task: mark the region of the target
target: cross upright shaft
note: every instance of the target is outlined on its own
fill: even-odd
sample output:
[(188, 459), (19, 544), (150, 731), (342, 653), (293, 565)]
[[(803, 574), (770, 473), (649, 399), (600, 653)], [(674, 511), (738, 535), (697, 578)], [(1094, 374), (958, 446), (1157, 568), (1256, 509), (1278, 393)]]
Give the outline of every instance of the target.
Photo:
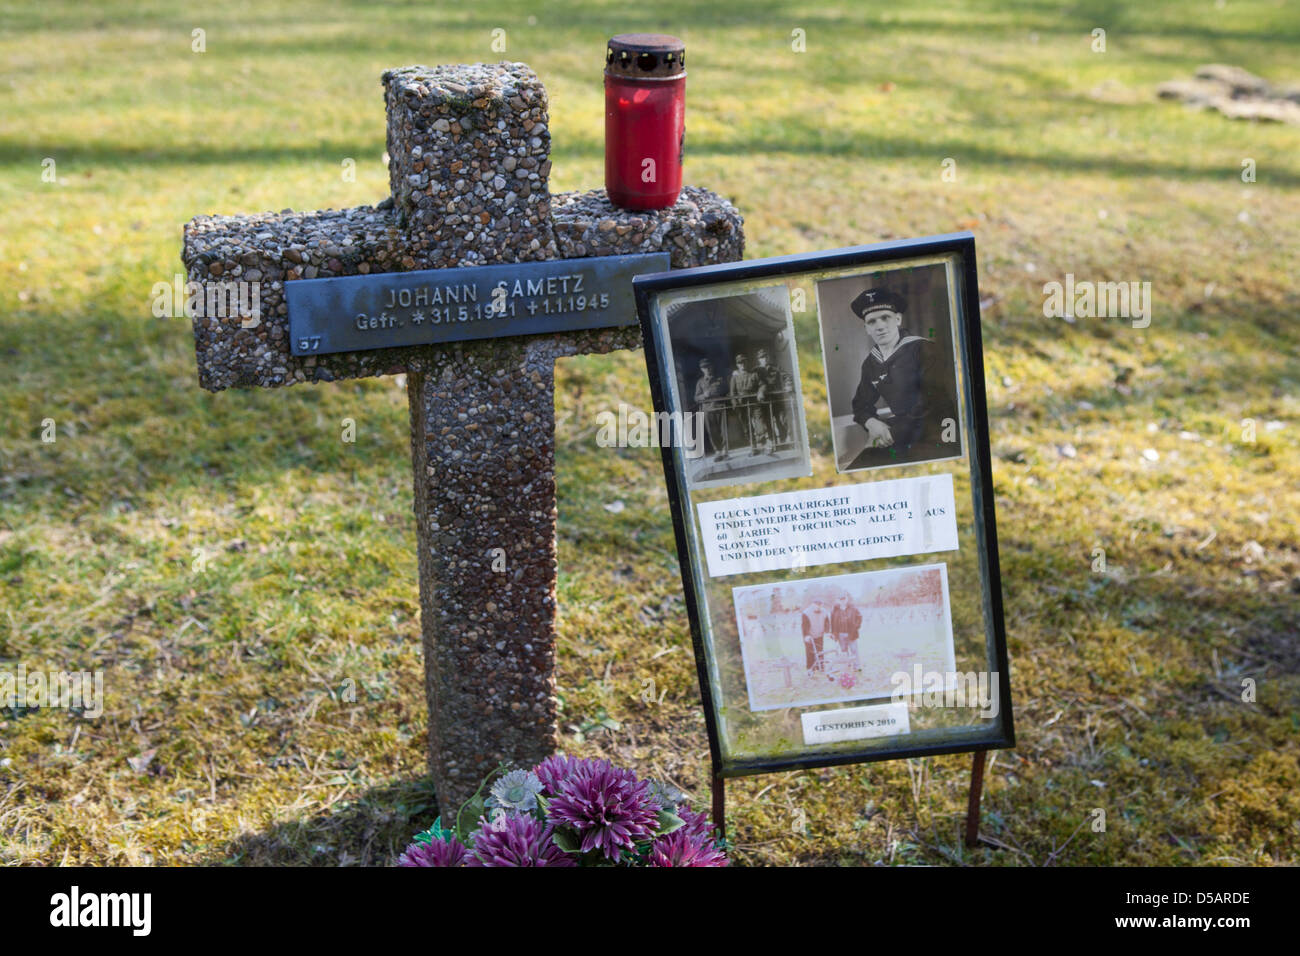
[(743, 223), (732, 204), (707, 190), (686, 186), (676, 205), (663, 211), (632, 212), (612, 207), (602, 190), (550, 196), (550, 136), (545, 89), (523, 63), (403, 68), (385, 73), (391, 202), (348, 210), (239, 217), (197, 217), (185, 229), (183, 257), (190, 279), (203, 284), (243, 279), (261, 284), (259, 320), (196, 315), (193, 319), (200, 384), (211, 391), (406, 372), (409, 398), (431, 766), (442, 812), (453, 812), (500, 760), (529, 764), (554, 751), (557, 740), (555, 685), (556, 494), (554, 472), (554, 359), (561, 356), (640, 346), (636, 326), (299, 357), (290, 353), (284, 282), (298, 279), (646, 252), (669, 252), (674, 269), (740, 259), (743, 253)]

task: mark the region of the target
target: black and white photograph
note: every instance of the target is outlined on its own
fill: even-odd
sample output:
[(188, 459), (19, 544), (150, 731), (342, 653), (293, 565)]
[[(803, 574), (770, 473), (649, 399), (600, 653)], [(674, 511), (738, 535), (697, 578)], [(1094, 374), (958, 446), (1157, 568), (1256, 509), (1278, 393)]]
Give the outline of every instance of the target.
[(734, 295), (670, 300), (663, 305), (661, 321), (665, 324), (675, 378), (676, 408), (701, 419), (691, 433), (701, 436), (701, 443), (685, 461), (688, 485), (693, 488), (717, 487), (808, 475), (811, 469), (788, 288), (783, 284)]
[(962, 455), (955, 357), (953, 289), (945, 263), (931, 263), (818, 281), (817, 298), (837, 471), (844, 473), (905, 464), (953, 459)]
[[(806, 868), (872, 868), (817, 897), (829, 906), (874, 891), (884, 938), (926, 943), (940, 926), (987, 945), (1087, 936), (1192, 927), (1237, 950), (1288, 924), (1283, 874), (1300, 858), (1300, 0), (909, 0), (899, 3), (368, 0), (216, 3), (176, 0), (0, 0), (0, 871), (7, 939), (82, 930), (184, 947), (203, 924), (303, 946), (369, 941), (375, 927), (424, 927), (431, 887), (457, 924), (502, 911), (482, 876), (406, 874), (404, 869), (728, 867), (795, 871), (792, 893), (765, 879), (764, 900), (813, 899)], [(683, 896), (646, 914), (589, 895), (628, 896), (615, 873), (584, 879), (581, 918), (644, 939), (700, 911), (735, 937), (727, 894)], [(532, 876), (537, 929), (571, 918), (561, 876)]]
[[(703, 345), (740, 338), (737, 329), (720, 327), (723, 315), (746, 314), (727, 301), (766, 291), (792, 314), (804, 373), (804, 417), (813, 472), (804, 480), (704, 494), (689, 481), (696, 443), (660, 446), (713, 763), (721, 778), (950, 753), (972, 753), (972, 807), (977, 801), (986, 751), (1013, 747), (1015, 737), (993, 504), (974, 235), (957, 233), (636, 276), (633, 283), (656, 416), (693, 407), (679, 396), (706, 398), (714, 374), (690, 373), (690, 360), (719, 363), (718, 352)], [(858, 703), (870, 711), (827, 718), (799, 709)], [(820, 332), (823, 369), (807, 350)], [(888, 469), (890, 463), (909, 456), (925, 465)], [(945, 697), (950, 685), (970, 692), (962, 701)], [(832, 438), (831, 423), (862, 435)], [(956, 674), (975, 675), (976, 689), (958, 682)], [(895, 695), (910, 697), (901, 719)], [(809, 577), (812, 566), (829, 566), (825, 576)], [(941, 689), (942, 703), (924, 697)], [(915, 536), (905, 526), (919, 520)]]

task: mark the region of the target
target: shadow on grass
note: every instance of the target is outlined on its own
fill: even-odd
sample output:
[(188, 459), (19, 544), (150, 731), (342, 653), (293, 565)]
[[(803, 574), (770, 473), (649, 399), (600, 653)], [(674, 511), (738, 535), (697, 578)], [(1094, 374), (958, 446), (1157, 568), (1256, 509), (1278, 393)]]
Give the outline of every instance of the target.
[[(62, 142), (43, 141), (35, 146), (23, 139), (0, 139), (0, 165), (27, 166), (45, 156), (56, 155), (70, 168), (78, 166), (137, 168), (144, 166), (205, 166), (226, 167), (234, 164), (251, 163), (267, 166), (327, 161), (334, 163), (336, 156), (365, 156), (382, 150), (384, 142), (384, 121), (383, 104), (378, 103), (373, 138), (328, 139), (318, 138), (308, 143), (252, 143), (223, 141), (219, 144), (197, 141), (162, 144), (131, 144), (81, 140)], [(376, 197), (375, 203), (385, 197)]]
[[(1238, 863), (1293, 863), (1300, 836), (1294, 825), (1296, 757), (1293, 715), (1300, 704), (1300, 591), (1295, 587), (1246, 589), (1250, 567), (1152, 530), (1127, 547), (1142, 550), (1110, 574), (1091, 573), (1084, 552), (1076, 562), (1060, 556), (1043, 563), (1044, 543), (1038, 536), (1031, 541), (1013, 527), (1002, 550), (1020, 754), (1050, 770), (1062, 792), (1078, 795), (1100, 780), (1106, 794), (1124, 793), (1113, 827), (1124, 841), (1118, 857), (1095, 842), (1078, 843), (1054, 862), (1072, 865), (1151, 864), (1154, 855), (1177, 851), (1176, 863), (1215, 863), (1209, 852), (1225, 842), (1243, 848)], [(1033, 830), (1010, 824), (999, 833), (1041, 860), (1071, 834), (1079, 819), (1070, 813), (1055, 826)], [(1012, 821), (1018, 816), (1006, 790), (985, 803)], [(1027, 630), (1038, 649), (1056, 645), (1049, 655), (1026, 654), (1015, 644)], [(1173, 572), (1148, 570), (1167, 558), (1173, 563)]]
[[(987, 165), (1005, 175), (1023, 171), (1196, 181), (1229, 181), (1241, 174), (1238, 166), (1199, 165), (1169, 157), (1147, 159), (1095, 153), (1086, 148), (1075, 151), (1045, 149), (1032, 153), (991, 146), (983, 138), (983, 131), (1007, 121), (991, 111), (986, 119), (943, 130), (943, 135), (891, 136), (875, 130), (867, 137), (856, 127), (835, 128), (800, 114), (785, 114), (761, 123), (752, 132), (722, 137), (693, 136), (689, 142), (690, 154), (700, 158), (796, 154), (876, 160), (933, 160), (937, 157), (956, 156), (969, 169)], [(373, 143), (357, 140), (333, 140), (308, 144), (264, 146), (189, 143), (144, 147), (78, 142), (42, 144), (38, 150), (18, 140), (0, 140), (0, 166), (38, 162), (41, 155), (67, 156), (67, 162), (119, 167), (162, 166), (224, 166), (243, 163), (273, 164), (317, 161), (337, 156), (364, 154), (383, 141), (380, 137)], [(566, 157), (595, 160), (604, 158), (604, 142), (595, 138), (566, 137), (552, 155), (562, 163)], [(1300, 171), (1275, 167), (1268, 172), (1270, 185), (1291, 187), (1300, 185)], [(1095, 109), (1126, 110), (1170, 107), (1153, 103), (1130, 106), (1087, 101)], [(1222, 127), (1225, 136), (1235, 129), (1229, 121), (1208, 113), (1204, 121)], [(1108, 148), (1122, 152), (1125, 143), (1116, 140)], [(953, 135), (953, 128), (968, 131), (968, 136)], [(375, 128), (382, 132), (382, 114), (378, 115)]]
[[(409, 438), (405, 396), (390, 396), (359, 380), (299, 385), (286, 389), (229, 390), (213, 395), (193, 384), (179, 389), (175, 379), (182, 358), (169, 348), (159, 353), (156, 332), (123, 322), (112, 352), (98, 360), (72, 352), (83, 365), (58, 375), (60, 351), (48, 320), (32, 316), (13, 320), (12, 339), (32, 349), (31, 361), (46, 369), (24, 388), (48, 388), (52, 376), (79, 381), (91, 391), (49, 396), (48, 415), (77, 424), (80, 436), (54, 446), (57, 451), (18, 457), (0, 488), (0, 496), (23, 508), (41, 499), (62, 500), (67, 488), (88, 503), (104, 508), (123, 496), (190, 492), (219, 495), (268, 484), (294, 471), (350, 474), (353, 484), (409, 480)], [(1055, 403), (1090, 402), (1103, 412), (1138, 403), (1194, 418), (1225, 382), (1284, 388), (1300, 378), (1300, 365), (1294, 357), (1297, 334), (1289, 323), (1300, 305), (1300, 298), (1289, 297), (1282, 302), (1235, 301), (1203, 316), (1190, 311), (1160, 321), (1176, 323), (1184, 351), (1204, 351), (1214, 373), (1192, 382), (1173, 375), (1140, 383), (1140, 398), (1128, 398), (1111, 386), (1065, 383)], [(1060, 328), (1064, 336), (1120, 341), (1131, 332), (1124, 320), (1080, 319), (1076, 326)], [(1018, 335), (1011, 323), (987, 326), (988, 351), (1035, 351), (1036, 335)], [(358, 421), (357, 443), (339, 441), (341, 415)], [(1012, 406), (991, 407), (992, 419), (1020, 415)], [(113, 377), (113, 368), (132, 367), (130, 378)], [(39, 438), (39, 417), (31, 419), (29, 438)], [(1192, 337), (1194, 329), (1214, 330), (1206, 341)], [(1270, 360), (1261, 366), (1260, 349), (1266, 349)]]
[[(1216, 19), (1216, 26), (1201, 24), (1183, 3), (1148, 3), (1138, 7), (1125, 0), (1077, 0), (1064, 6), (1055, 0), (989, 0), (968, 4), (958, 17), (938, 18), (890, 6), (846, 17), (795, 8), (785, 0), (761, 0), (703, 5), (691, 0), (657, 4), (642, 27), (650, 31), (671, 31), (690, 38), (690, 31), (721, 27), (738, 27), (769, 34), (783, 47), (794, 27), (803, 27), (810, 37), (831, 36), (856, 28), (873, 32), (931, 34), (960, 28), (1018, 35), (1032, 31), (1043, 35), (1084, 36), (1097, 26), (1124, 37), (1167, 36), (1206, 42), (1292, 43), (1300, 33), (1300, 27), (1277, 15), (1264, 27), (1230, 11)], [(529, 0), (498, 4), (494, 21), (458, 9), (444, 13), (420, 4), (377, 10), (371, 0), (353, 0), (334, 5), (331, 13), (313, 17), (313, 27), (353, 24), (360, 18), (377, 30), (368, 36), (355, 29), (348, 34), (349, 52), (376, 54), (399, 48), (410, 39), (402, 26), (482, 40), (485, 50), (490, 27), (500, 23), (513, 33), (511, 52), (530, 39), (524, 18), (541, 11)], [(88, 19), (81, 11), (62, 15), (44, 6), (15, 10), (11, 29), (84, 33), (88, 27), (104, 30), (109, 20), (119, 29), (168, 30), (187, 37), (193, 26), (192, 17), (166, 15), (156, 10), (116, 11), (102, 19)], [(546, 4), (544, 29), (593, 33), (598, 55), (604, 37), (627, 27), (625, 6), (612, 3), (599, 4), (586, 0)], [(239, 44), (240, 54), (264, 56), (306, 52), (337, 55), (339, 42), (333, 37), (304, 37), (297, 33), (274, 34), (268, 29)], [(259, 16), (243, 15), (229, 25), (235, 29), (281, 24), (279, 14), (265, 13)], [(1146, 26), (1142, 21), (1163, 6), (1173, 14), (1157, 25)]]
[(334, 866), (342, 865), (385, 866), (392, 864), (414, 835), (430, 826), (439, 814), (431, 777), (393, 782), (367, 790), (352, 800), (342, 801), (325, 810), (306, 818), (277, 824), (259, 832), (239, 837), (215, 849), (200, 861), (203, 865)]

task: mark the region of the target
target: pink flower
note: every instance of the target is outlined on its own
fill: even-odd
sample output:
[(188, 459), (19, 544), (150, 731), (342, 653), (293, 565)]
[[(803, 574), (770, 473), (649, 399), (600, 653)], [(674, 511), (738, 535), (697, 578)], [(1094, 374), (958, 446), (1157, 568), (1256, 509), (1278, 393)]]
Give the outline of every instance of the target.
[(581, 839), (581, 852), (600, 849), (608, 860), (617, 860), (623, 850), (632, 850), (636, 842), (651, 839), (657, 830), (660, 805), (650, 797), (648, 782), (638, 780), (632, 772), (614, 767), (604, 760), (587, 761), (570, 776), (560, 781), (558, 791), (551, 801), (548, 812), (551, 823), (573, 829)]
[(425, 843), (414, 843), (409, 845), (399, 857), (397, 865), (403, 867), (455, 867), (464, 865), (467, 853), (466, 848), (456, 840), (435, 839)]
[(575, 867), (577, 862), (553, 843), (553, 828), (529, 814), (508, 813), (494, 821), (480, 819), (480, 828), (472, 835), (473, 853), (466, 861), (466, 865), (472, 867)]
[(557, 754), (546, 758), (534, 768), (534, 772), (542, 782), (545, 792), (549, 795), (553, 795), (559, 792), (560, 784), (586, 765), (592, 761)]
[(650, 866), (661, 867), (720, 867), (729, 865), (725, 855), (706, 834), (694, 833), (684, 827), (656, 840), (652, 846), (650, 861)]

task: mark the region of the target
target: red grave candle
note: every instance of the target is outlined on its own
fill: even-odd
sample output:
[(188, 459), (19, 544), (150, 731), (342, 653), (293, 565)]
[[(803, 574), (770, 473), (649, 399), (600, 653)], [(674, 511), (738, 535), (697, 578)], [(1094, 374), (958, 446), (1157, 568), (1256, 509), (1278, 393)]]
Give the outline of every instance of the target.
[(612, 203), (623, 208), (644, 210), (665, 208), (675, 204), (681, 188), (684, 141), (684, 107), (685, 87), (684, 44), (678, 38), (660, 34), (625, 34), (615, 36), (608, 42), (605, 75), (605, 131), (606, 191)]

